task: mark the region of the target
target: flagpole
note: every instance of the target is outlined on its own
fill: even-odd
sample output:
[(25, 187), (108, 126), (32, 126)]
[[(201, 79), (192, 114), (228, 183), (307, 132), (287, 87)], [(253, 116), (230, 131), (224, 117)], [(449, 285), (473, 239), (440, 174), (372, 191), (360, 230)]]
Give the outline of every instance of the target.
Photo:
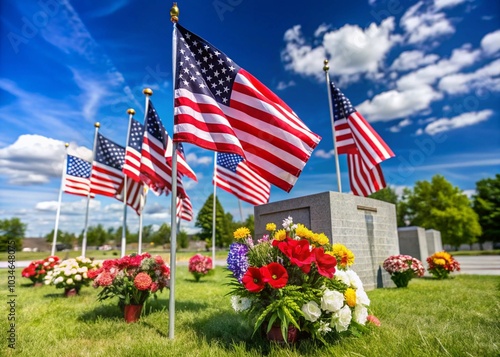
[(143, 210), (146, 203), (147, 189), (145, 185), (143, 184), (142, 188), (141, 199), (141, 210), (139, 216), (139, 223), (138, 244), (138, 254), (142, 254), (142, 244), (143, 224)]
[(239, 209), (241, 222), (243, 222), (243, 215), (241, 201), (242, 200), (238, 199)]
[[(121, 243), (121, 257), (124, 257), (126, 254), (126, 229), (127, 211), (128, 189), (128, 179), (127, 175), (124, 175), (123, 198), (123, 223)], [(130, 127), (132, 118), (135, 113), (135, 109), (130, 108), (126, 111), (129, 115), (129, 119), (126, 140), (126, 144), (125, 148), (127, 148), (129, 143)]]
[(325, 58), (324, 63), (323, 71), (324, 69), (326, 79), (328, 95), (328, 99), (330, 112), (330, 116), (333, 136), (334, 150), (335, 162), (338, 187), (338, 191), (341, 193), (342, 192), (341, 181), (339, 161), (337, 147), (335, 132), (334, 117), (332, 98), (331, 91), (329, 73), (328, 74), (329, 69), (328, 60)]
[(213, 195), (213, 207), (212, 228), (212, 263), (214, 268), (216, 264), (215, 257), (215, 244), (216, 238), (215, 240), (216, 232), (216, 190), (217, 184), (216, 186), (217, 174), (217, 152), (214, 152), (214, 174), (213, 178), (214, 182)]
[[(174, 340), (175, 318), (175, 290), (176, 268), (176, 260), (177, 228), (175, 223), (176, 215), (171, 213), (171, 237), (170, 260), (170, 279), (169, 302), (169, 338)], [(175, 82), (176, 72), (176, 32), (176, 23), (178, 22), (179, 10), (175, 1), (170, 10), (171, 22), (173, 23), (172, 44), (172, 57), (174, 82)], [(173, 140), (172, 165), (172, 187), (171, 208), (176, 207), (177, 191), (177, 143)], [(175, 85), (173, 85), (173, 101), (175, 101)], [(174, 114), (173, 116), (175, 121), (175, 104), (173, 103)]]
[[(87, 196), (86, 212), (85, 217), (85, 223), (83, 236), (82, 243), (82, 256), (85, 257), (86, 255), (87, 236), (88, 226), (89, 207), (90, 203), (91, 189), (89, 186), (89, 190)], [(92, 156), (91, 164), (93, 165), (93, 164), (95, 157), (96, 145), (98, 132), (100, 125), (99, 121), (94, 124), (95, 128), (95, 132), (93, 145)]]
[(67, 151), (69, 144), (65, 142), (65, 157), (64, 157), (62, 173), (61, 178), (61, 182), (59, 194), (58, 199), (58, 204), (56, 213), (56, 217), (55, 224), (53, 240), (51, 252), (51, 256), (54, 256), (56, 251), (56, 247), (58, 231), (59, 222), (61, 206), (63, 189), (67, 162)]

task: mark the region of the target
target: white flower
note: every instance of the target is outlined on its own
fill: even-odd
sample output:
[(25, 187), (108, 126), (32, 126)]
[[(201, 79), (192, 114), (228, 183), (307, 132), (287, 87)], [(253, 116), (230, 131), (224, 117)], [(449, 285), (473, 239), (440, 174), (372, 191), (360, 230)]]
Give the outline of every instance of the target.
[(61, 277), (57, 277), (54, 281), (53, 283), (56, 285), (63, 282), (64, 280), (64, 278), (60, 276)]
[(350, 308), (346, 305), (340, 310), (332, 316), (332, 323), (337, 331), (339, 332), (346, 331), (348, 328), (350, 324), (352, 318), (352, 314)]
[(347, 270), (346, 273), (349, 278), (350, 282), (350, 284), (349, 285), (355, 289), (362, 288), (363, 288), (363, 284), (362, 284), (361, 280), (357, 274), (357, 273), (352, 270)]
[(337, 269), (334, 276), (335, 278), (343, 283), (348, 286), (350, 286), (350, 280), (346, 272), (342, 270)]
[(293, 224), (293, 219), (290, 215), (288, 218), (284, 219), (282, 224), (283, 228), (287, 231), (290, 231), (290, 229)]
[(328, 289), (326, 289), (321, 299), (321, 309), (325, 311), (334, 312), (336, 312), (341, 309), (344, 304), (344, 295), (341, 293), (337, 291), (333, 291)]
[(367, 320), (368, 312), (367, 308), (365, 306), (361, 305), (357, 305), (354, 310), (354, 320), (360, 324), (365, 325)]
[(251, 305), (251, 300), (247, 298), (239, 296), (232, 296), (231, 299), (231, 304), (233, 308), (236, 312), (241, 312), (249, 309)]
[(309, 321), (314, 322), (321, 316), (321, 310), (316, 302), (312, 301), (310, 301), (302, 306), (302, 309), (301, 309), (305, 316), (305, 319)]
[(88, 278), (87, 273), (88, 272), (84, 272), (82, 275), (84, 279), (87, 279)]
[(84, 266), (84, 267), (79, 268), (78, 271), (80, 273), (87, 272), (88, 270), (88, 268)]
[(49, 262), (45, 262), (44, 261), (43, 266), (48, 266), (49, 264)]
[(64, 273), (65, 276), (70, 276), (72, 274), (71, 271), (72, 270), (65, 270)]
[(71, 271), (72, 276), (73, 275), (77, 273), (79, 271), (75, 268), (72, 268)]
[(54, 258), (49, 258), (48, 261), (50, 262), (54, 262)]
[(328, 322), (320, 321), (320, 327), (318, 328), (318, 332), (323, 335), (333, 330), (330, 328), (330, 324)]
[(363, 288), (358, 288), (356, 291), (356, 304), (360, 305), (369, 306), (370, 304), (370, 300), (367, 295)]
[(74, 280), (79, 281), (83, 280), (82, 279), (82, 276), (79, 274), (77, 274), (74, 276)]

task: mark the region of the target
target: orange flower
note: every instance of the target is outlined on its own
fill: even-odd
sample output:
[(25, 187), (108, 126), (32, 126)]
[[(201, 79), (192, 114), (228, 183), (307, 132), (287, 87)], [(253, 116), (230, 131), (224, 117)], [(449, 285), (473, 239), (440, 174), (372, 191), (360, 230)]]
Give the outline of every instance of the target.
[(152, 280), (150, 276), (146, 273), (145, 272), (141, 272), (135, 277), (134, 282), (134, 284), (137, 289), (143, 291), (149, 289), (152, 284)]

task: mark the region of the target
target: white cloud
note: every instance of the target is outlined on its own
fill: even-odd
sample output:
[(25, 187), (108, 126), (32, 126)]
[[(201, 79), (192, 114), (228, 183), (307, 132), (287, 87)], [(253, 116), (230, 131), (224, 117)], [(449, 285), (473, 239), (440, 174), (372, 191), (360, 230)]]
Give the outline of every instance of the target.
[(434, 54), (427, 55), (423, 52), (419, 50), (413, 50), (411, 51), (406, 51), (401, 53), (398, 58), (394, 61), (390, 67), (390, 69), (398, 71), (403, 71), (415, 69), (422, 66), (431, 64), (436, 62), (439, 58), (439, 56)]
[(500, 91), (500, 59), (498, 59), (471, 73), (464, 73), (449, 75), (442, 78), (439, 82), (439, 89), (450, 94), (461, 94), (470, 92), (479, 89), (497, 92)]
[(493, 114), (493, 110), (483, 110), (479, 112), (472, 112), (464, 113), (455, 117), (451, 118), (442, 118), (435, 121), (427, 125), (424, 130), (427, 134), (432, 135), (442, 132), (464, 127), (474, 125), (480, 122), (488, 120)]
[(500, 51), (500, 30), (498, 30), (485, 35), (481, 41), (481, 47), (483, 50), (487, 55), (491, 55), (496, 53)]
[(401, 129), (412, 124), (412, 121), (409, 119), (404, 119), (397, 124), (389, 128), (389, 131), (396, 133), (401, 131)]
[(434, 2), (434, 6), (436, 10), (440, 10), (440, 9), (453, 7), (460, 4), (465, 2), (467, 0), (435, 0)]
[(316, 157), (327, 159), (329, 159), (334, 156), (335, 152), (334, 149), (333, 149), (329, 151), (328, 152), (322, 149), (318, 149), (313, 152), (313, 155)]
[(297, 84), (292, 80), (291, 80), (287, 82), (280, 81), (277, 86), (277, 90), (283, 90), (287, 88), (295, 86)]
[(356, 106), (357, 110), (370, 122), (383, 121), (389, 121), (394, 119), (406, 117), (427, 109), (432, 102), (442, 98), (442, 94), (435, 91), (429, 86), (422, 85), (422, 86), (403, 91), (391, 90), (377, 95), (370, 100), (367, 100)]

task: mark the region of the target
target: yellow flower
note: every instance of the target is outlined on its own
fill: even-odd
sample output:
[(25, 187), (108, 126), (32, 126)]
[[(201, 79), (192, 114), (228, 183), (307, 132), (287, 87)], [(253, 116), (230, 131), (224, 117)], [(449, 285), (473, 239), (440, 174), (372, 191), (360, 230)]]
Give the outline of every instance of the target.
[(295, 235), (304, 239), (312, 239), (314, 233), (303, 225), (304, 224), (297, 224), (297, 227), (295, 231)]
[(319, 233), (321, 234), (313, 234), (312, 241), (316, 243), (320, 246), (322, 246), (329, 243), (329, 239), (328, 238), (324, 233)]
[(350, 307), (355, 307), (356, 305), (356, 292), (355, 290), (351, 288), (347, 288), (347, 289), (344, 294), (345, 299), (347, 303)]
[(283, 229), (277, 230), (274, 236), (274, 239), (277, 241), (281, 241), (285, 240), (286, 236), (286, 231)]
[(272, 232), (276, 230), (276, 224), (274, 223), (267, 223), (266, 226), (266, 230)]
[(346, 268), (347, 266), (351, 266), (354, 262), (355, 257), (351, 250), (350, 250), (346, 247), (344, 245), (336, 243), (338, 244), (332, 244), (332, 250), (333, 254), (337, 259), (338, 263), (341, 267)]
[(243, 239), (247, 238), (250, 234), (250, 230), (246, 227), (241, 227), (234, 231), (233, 235), (235, 239)]

